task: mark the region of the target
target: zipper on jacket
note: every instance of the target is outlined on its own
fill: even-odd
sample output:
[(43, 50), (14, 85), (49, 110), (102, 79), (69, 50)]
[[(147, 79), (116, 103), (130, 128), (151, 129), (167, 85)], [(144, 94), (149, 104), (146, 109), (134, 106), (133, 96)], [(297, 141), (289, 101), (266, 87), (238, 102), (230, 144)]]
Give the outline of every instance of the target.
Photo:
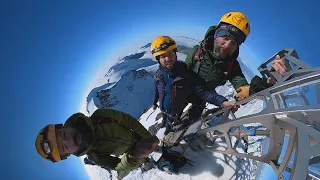
[(171, 111), (172, 111), (174, 104), (174, 100), (176, 96), (176, 83), (175, 83), (172, 88), (172, 98)]

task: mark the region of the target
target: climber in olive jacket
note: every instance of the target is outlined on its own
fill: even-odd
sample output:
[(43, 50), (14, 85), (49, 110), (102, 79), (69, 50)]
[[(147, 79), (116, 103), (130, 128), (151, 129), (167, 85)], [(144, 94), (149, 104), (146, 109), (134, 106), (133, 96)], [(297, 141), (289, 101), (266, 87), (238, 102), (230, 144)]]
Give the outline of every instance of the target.
[[(141, 123), (131, 116), (122, 112), (114, 110), (108, 109), (100, 109), (95, 111), (89, 119), (82, 114), (78, 113), (70, 117), (66, 122), (64, 126), (76, 126), (82, 123), (77, 121), (85, 121), (86, 125), (89, 126), (93, 137), (92, 140), (88, 146), (77, 152), (73, 155), (79, 156), (87, 154), (89, 159), (94, 161), (98, 165), (104, 167), (110, 168), (119, 171), (127, 171), (139, 167), (140, 163), (134, 159), (130, 158), (128, 151), (133, 148), (135, 144), (142, 138), (146, 138), (152, 135), (145, 129)], [(121, 159), (110, 155), (120, 156), (118, 155), (124, 155)], [(102, 121), (99, 123), (100, 119)]]
[(129, 171), (138, 167), (144, 162), (148, 160), (147, 156), (158, 147), (159, 140), (156, 136), (152, 136), (144, 127), (140, 122), (128, 114), (112, 109), (97, 109), (90, 118), (81, 113), (75, 113), (67, 119), (64, 125), (60, 124), (50, 124), (41, 129), (38, 135), (35, 143), (37, 152), (44, 158), (53, 162), (55, 162), (66, 159), (71, 154), (78, 156), (88, 155), (89, 160), (94, 161), (98, 165), (105, 168), (109, 168), (118, 171)]

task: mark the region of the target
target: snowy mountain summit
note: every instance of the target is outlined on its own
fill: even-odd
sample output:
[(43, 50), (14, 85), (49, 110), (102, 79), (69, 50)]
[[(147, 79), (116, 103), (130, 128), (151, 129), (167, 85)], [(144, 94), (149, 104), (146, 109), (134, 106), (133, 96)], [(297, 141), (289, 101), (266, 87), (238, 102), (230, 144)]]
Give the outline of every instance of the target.
[[(124, 111), (136, 118), (140, 115), (143, 110), (151, 105), (153, 100), (153, 76), (158, 67), (158, 62), (153, 57), (150, 51), (151, 42), (138, 49), (135, 53), (119, 58), (117, 62), (113, 66), (106, 70), (106, 73), (103, 78), (106, 84), (92, 89), (87, 98), (87, 105), (86, 110), (88, 114), (92, 114), (97, 108), (111, 108)], [(178, 45), (178, 60), (184, 61), (188, 53), (194, 45), (195, 45), (200, 41), (185, 37), (176, 37), (175, 39)]]
[[(117, 62), (113, 66), (106, 70), (106, 74), (102, 78), (105, 83), (101, 86), (93, 88), (86, 98), (86, 110), (88, 114), (92, 114), (97, 108), (112, 108), (118, 110), (125, 110), (126, 112), (134, 117), (138, 117), (144, 109), (148, 107), (152, 104), (153, 96), (153, 81), (152, 77), (159, 66), (158, 62), (154, 59), (150, 51), (151, 42), (137, 49), (135, 53), (119, 58)], [(178, 48), (178, 60), (184, 61), (193, 46), (199, 43), (199, 41), (194, 39), (181, 36), (183, 37), (173, 37), (177, 44)], [(252, 77), (252, 72), (240, 57), (239, 60), (241, 67), (245, 69), (245, 74), (248, 79)]]
[[(147, 44), (139, 48), (133, 53), (117, 59), (116, 63), (106, 69), (103, 77), (98, 77), (100, 81), (103, 81), (102, 85), (94, 87), (88, 94), (85, 104), (85, 110), (90, 116), (96, 109), (107, 108), (111, 108), (125, 112), (140, 120), (141, 123), (147, 128), (161, 120), (156, 120), (156, 116), (161, 111), (158, 109), (154, 111), (149, 107), (152, 105), (154, 92), (154, 81), (153, 76), (159, 65), (157, 61), (153, 59), (150, 49), (151, 43)], [(239, 158), (234, 156), (227, 156), (220, 153), (201, 152), (197, 152), (187, 149), (185, 155), (195, 161), (195, 167), (190, 166), (182, 167), (180, 175), (171, 175), (157, 169), (153, 169), (143, 172), (139, 169), (134, 170), (122, 179), (132, 179), (136, 180), (145, 179), (155, 180), (166, 179), (182, 180), (187, 179), (201, 180), (212, 179), (250, 179), (253, 170), (255, 171), (256, 166), (253, 160)], [(193, 46), (198, 44), (200, 41), (186, 37), (173, 37), (178, 46), (178, 60), (184, 61)], [(117, 172), (113, 171), (110, 172), (97, 166), (85, 165), (86, 171), (91, 179), (117, 179)], [(247, 115), (249, 113), (262, 110), (262, 102), (249, 102), (246, 107), (238, 110), (237, 114)], [(233, 99), (235, 91), (229, 82), (223, 86), (217, 87), (216, 91), (229, 99)], [(245, 70), (246, 78), (251, 79), (253, 73), (239, 57), (240, 66)], [(255, 144), (251, 151), (259, 150), (259, 145)], [(160, 129), (157, 136), (163, 137), (163, 129)]]

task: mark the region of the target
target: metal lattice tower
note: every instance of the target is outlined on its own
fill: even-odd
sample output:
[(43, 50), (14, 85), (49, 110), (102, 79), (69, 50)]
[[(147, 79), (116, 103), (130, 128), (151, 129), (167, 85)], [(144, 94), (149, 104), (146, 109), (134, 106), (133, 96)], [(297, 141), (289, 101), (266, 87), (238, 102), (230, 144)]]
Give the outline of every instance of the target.
[[(317, 179), (308, 173), (308, 166), (312, 164), (320, 163), (320, 68), (314, 68), (301, 61), (294, 49), (285, 49), (275, 54), (258, 68), (262, 76), (267, 78), (272, 76), (276, 79), (277, 83), (271, 87), (255, 94), (241, 101), (237, 102), (238, 105), (243, 105), (255, 99), (263, 100), (265, 107), (260, 113), (238, 117), (228, 109), (223, 109), (213, 113), (203, 118), (199, 121), (193, 124), (186, 130), (178, 141), (185, 140), (190, 148), (196, 151), (209, 151), (238, 156), (251, 159), (269, 164), (273, 168), (279, 179), (283, 179), (283, 175), (284, 171), (290, 172), (290, 180)], [(245, 140), (250, 136), (250, 132), (243, 131), (240, 127), (249, 123), (261, 123), (265, 129), (256, 130), (255, 135), (264, 136), (269, 137), (268, 149), (267, 153), (259, 157), (249, 153), (241, 153), (236, 150), (236, 143), (232, 143), (231, 139), (235, 137), (239, 140)], [(268, 73), (268, 64), (273, 61), (277, 54), (285, 58), (287, 68), (287, 72), (282, 75), (272, 72)], [(205, 140), (208, 135), (212, 138), (223, 138), (226, 144), (226, 148), (222, 150), (217, 149), (207, 145)], [(216, 126), (208, 127), (203, 124), (208, 120), (221, 114), (222, 119)], [(283, 158), (280, 157), (285, 138), (289, 139)], [(306, 93), (310, 91), (311, 86), (315, 89), (308, 99)], [(295, 104), (293, 100), (301, 102)]]

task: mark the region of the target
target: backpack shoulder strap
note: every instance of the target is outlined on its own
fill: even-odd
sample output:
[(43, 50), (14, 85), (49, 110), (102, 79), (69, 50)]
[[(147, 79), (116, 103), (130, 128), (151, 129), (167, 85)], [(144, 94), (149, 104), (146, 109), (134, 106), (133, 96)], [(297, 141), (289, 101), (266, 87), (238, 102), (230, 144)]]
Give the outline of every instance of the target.
[(201, 65), (204, 53), (204, 51), (202, 47), (202, 42), (201, 40), (200, 45), (195, 53), (195, 55), (193, 57), (193, 61), (194, 61), (191, 66), (190, 68), (193, 69), (196, 67), (199, 67)]
[(204, 51), (202, 47), (203, 47), (203, 42), (201, 41), (199, 45), (199, 47), (195, 54), (193, 58), (195, 61), (201, 60), (202, 57), (204, 53)]
[(157, 81), (162, 79), (162, 70), (159, 68), (155, 73), (154, 77), (152, 78), (155, 78), (153, 79)]
[(194, 58), (195, 61), (199, 60), (202, 55), (203, 55), (203, 51), (201, 47), (199, 47), (199, 48), (196, 52)]
[(234, 60), (233, 60), (229, 62), (228, 62), (226, 71), (229, 75), (231, 73), (233, 64), (234, 64)]

